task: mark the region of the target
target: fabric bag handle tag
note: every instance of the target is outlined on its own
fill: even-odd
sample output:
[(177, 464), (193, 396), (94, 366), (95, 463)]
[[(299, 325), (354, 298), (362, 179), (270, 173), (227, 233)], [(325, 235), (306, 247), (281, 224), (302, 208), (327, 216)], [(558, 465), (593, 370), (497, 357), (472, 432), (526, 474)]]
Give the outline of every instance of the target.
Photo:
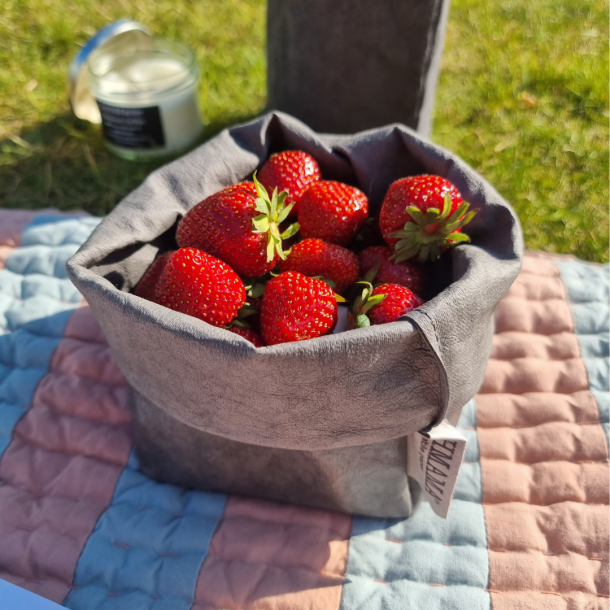
[(410, 435), (408, 443), (408, 474), (419, 482), (424, 497), (430, 504), (434, 512), (443, 519), (447, 517), (456, 484), (460, 466), (463, 460), (467, 439), (445, 419), (439, 425), (426, 428)]

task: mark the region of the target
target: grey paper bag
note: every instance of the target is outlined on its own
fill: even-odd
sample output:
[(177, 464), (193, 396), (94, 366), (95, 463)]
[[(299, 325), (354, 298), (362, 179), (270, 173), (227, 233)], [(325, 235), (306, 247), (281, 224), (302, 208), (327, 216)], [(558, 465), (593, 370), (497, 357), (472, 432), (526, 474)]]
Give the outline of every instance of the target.
[[(252, 122), (229, 129), (186, 156), (154, 172), (105, 219), (68, 263), (68, 274), (90, 304), (131, 387), (135, 442), (142, 467), (149, 475), (168, 482), (381, 517), (409, 516), (420, 492), (417, 483), (407, 477), (407, 435), (445, 418), (453, 421), (482, 383), (492, 338), (494, 309), (520, 270), (523, 238), (514, 212), (489, 184), (457, 157), (424, 140), (404, 126), (394, 125), (350, 136), (318, 135), (290, 116), (272, 112)], [(472, 243), (454, 247), (436, 264), (440, 293), (396, 322), (304, 341), (257, 349), (239, 336), (129, 294), (159, 251), (175, 247), (175, 226), (186, 210), (214, 192), (250, 176), (275, 151), (300, 148), (316, 157), (324, 177), (353, 184), (368, 194), (375, 215), (392, 180), (420, 173), (435, 173), (450, 179), (478, 212), (469, 227)]]

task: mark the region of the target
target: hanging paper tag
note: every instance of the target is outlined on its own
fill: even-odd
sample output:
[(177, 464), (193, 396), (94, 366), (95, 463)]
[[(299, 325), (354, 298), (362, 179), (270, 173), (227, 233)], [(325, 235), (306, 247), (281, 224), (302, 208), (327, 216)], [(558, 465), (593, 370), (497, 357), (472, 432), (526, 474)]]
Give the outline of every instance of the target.
[(439, 425), (432, 428), (427, 428), (411, 435), (409, 439), (408, 474), (417, 480), (421, 485), (423, 496), (430, 504), (435, 513), (442, 518), (446, 518), (454, 491), (460, 466), (462, 462), (466, 445), (466, 438), (445, 419)]

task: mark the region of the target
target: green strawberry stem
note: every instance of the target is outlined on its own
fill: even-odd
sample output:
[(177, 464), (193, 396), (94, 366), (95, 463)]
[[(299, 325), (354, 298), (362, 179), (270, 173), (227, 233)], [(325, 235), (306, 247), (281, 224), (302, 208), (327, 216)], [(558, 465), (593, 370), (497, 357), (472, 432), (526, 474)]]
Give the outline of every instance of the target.
[(259, 312), (256, 309), (252, 308), (248, 302), (245, 302), (241, 309), (238, 312), (237, 317), (232, 320), (226, 327), (227, 328), (234, 327), (232, 326), (243, 328), (251, 328), (249, 323), (244, 319)]
[[(251, 285), (246, 285), (247, 296), (253, 298), (259, 298), (263, 296), (265, 288), (265, 283), (260, 281), (256, 281)], [(259, 280), (262, 278), (257, 278)]]
[(254, 233), (267, 234), (267, 262), (271, 262), (274, 258), (276, 253), (283, 261), (287, 258), (282, 246), (282, 241), (291, 237), (299, 231), (299, 223), (292, 223), (284, 232), (280, 233), (279, 226), (288, 216), (295, 203), (286, 205), (285, 202), (288, 195), (288, 191), (281, 191), (279, 194), (276, 188), (270, 197), (265, 187), (258, 182), (255, 172), (253, 179), (258, 196), (254, 207), (260, 214), (252, 220)]
[(356, 321), (355, 328), (361, 328), (368, 327), (371, 325), (368, 316), (364, 314), (360, 314), (356, 317)]
[(390, 258), (398, 263), (417, 256), (419, 261), (437, 260), (443, 248), (449, 247), (458, 243), (471, 241), (468, 235), (458, 231), (471, 221), (477, 211), (468, 212), (469, 204), (464, 201), (450, 216), (451, 204), (451, 196), (446, 192), (442, 212), (435, 208), (430, 208), (424, 212), (414, 206), (410, 206), (406, 209), (413, 221), (407, 221), (402, 230), (389, 234), (389, 237), (400, 239), (395, 246), (395, 251)]
[(311, 276), (311, 279), (316, 279), (325, 282), (330, 288), (334, 288), (336, 287), (336, 283), (332, 280), (324, 277), (325, 276)]
[(370, 320), (366, 314), (375, 306), (382, 302), (386, 298), (386, 294), (380, 294), (372, 296), (373, 288), (372, 284), (367, 281), (360, 281), (359, 283), (365, 286), (361, 295), (355, 299), (352, 309), (352, 313), (355, 320), (355, 328), (361, 328), (370, 326)]
[(376, 277), (379, 271), (381, 264), (382, 263), (378, 263), (372, 267), (371, 268), (363, 277), (364, 281), (372, 284)]
[(239, 319), (236, 319), (229, 323), (226, 328), (230, 328), (234, 326), (236, 327), (243, 328), (250, 328), (249, 324)]

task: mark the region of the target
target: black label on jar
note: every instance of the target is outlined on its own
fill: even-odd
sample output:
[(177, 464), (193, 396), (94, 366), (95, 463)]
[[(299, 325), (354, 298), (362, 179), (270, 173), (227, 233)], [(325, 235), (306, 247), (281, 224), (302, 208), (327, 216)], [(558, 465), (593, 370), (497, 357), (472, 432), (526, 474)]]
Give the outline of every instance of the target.
[(106, 140), (111, 143), (126, 148), (156, 148), (165, 146), (165, 141), (159, 107), (155, 106), (140, 108), (122, 108), (108, 105), (98, 101), (102, 121), (103, 133)]

